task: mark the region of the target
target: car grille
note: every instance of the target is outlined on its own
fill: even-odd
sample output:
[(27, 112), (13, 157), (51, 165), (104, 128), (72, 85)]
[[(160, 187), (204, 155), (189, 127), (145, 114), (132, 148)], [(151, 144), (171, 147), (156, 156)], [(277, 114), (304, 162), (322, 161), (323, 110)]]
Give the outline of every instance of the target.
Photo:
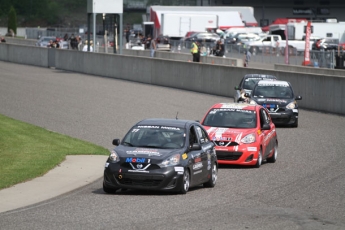
[(264, 106), (268, 111), (275, 112), (285, 112), (285, 107), (280, 107), (274, 104), (262, 104), (263, 108)]
[[(151, 170), (160, 169), (160, 167), (159, 166), (155, 164), (151, 164), (146, 170)], [(131, 165), (129, 164), (131, 163), (127, 163), (125, 162), (121, 164), (121, 167), (128, 169), (132, 169), (131, 170), (133, 169)], [(138, 169), (137, 165), (140, 163), (132, 163), (132, 165), (136, 168), (134, 169)], [(139, 169), (147, 167), (148, 164), (144, 163), (146, 164), (140, 164), (143, 166)]]
[(135, 174), (131, 175), (127, 174), (125, 177), (118, 181), (120, 184), (133, 186), (152, 187), (156, 187), (160, 185), (164, 179), (164, 176), (162, 175), (142, 175), (144, 174), (136, 175)]
[(221, 151), (216, 151), (217, 159), (220, 160), (227, 160), (232, 161), (230, 160), (234, 161), (237, 160), (242, 156), (243, 152), (237, 152)]
[(235, 146), (240, 145), (236, 142), (222, 141), (212, 141), (214, 142), (216, 146), (224, 146), (228, 147), (231, 146)]

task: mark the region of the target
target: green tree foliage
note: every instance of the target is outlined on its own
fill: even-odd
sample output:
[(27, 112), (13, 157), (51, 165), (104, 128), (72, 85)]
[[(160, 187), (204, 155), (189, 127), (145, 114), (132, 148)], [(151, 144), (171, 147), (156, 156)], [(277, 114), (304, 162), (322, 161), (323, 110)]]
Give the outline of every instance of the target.
[(17, 19), (16, 12), (13, 6), (11, 6), (8, 16), (8, 32), (10, 32), (10, 30), (13, 30), (16, 35), (17, 33)]

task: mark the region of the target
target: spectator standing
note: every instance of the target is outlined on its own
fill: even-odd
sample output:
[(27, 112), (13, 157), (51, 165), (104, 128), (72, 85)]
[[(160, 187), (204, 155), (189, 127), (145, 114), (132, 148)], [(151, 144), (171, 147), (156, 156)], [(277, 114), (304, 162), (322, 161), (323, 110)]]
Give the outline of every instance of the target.
[(191, 48), (191, 50), (190, 51), (193, 56), (193, 62), (200, 62), (200, 52), (198, 44), (197, 43), (199, 42), (193, 41)]
[(63, 38), (64, 41), (68, 41), (68, 34), (66, 33)]
[(0, 43), (5, 43), (7, 41), (3, 38), (5, 37), (1, 37), (0, 39)]
[(154, 57), (154, 56), (156, 49), (156, 44), (155, 40), (150, 37), (152, 36), (149, 36), (150, 46), (150, 57)]
[(53, 40), (50, 40), (48, 45), (46, 46), (49, 48), (54, 48), (53, 45)]
[(246, 50), (245, 52), (244, 63), (244, 67), (248, 67), (250, 59), (251, 59), (251, 54), (249, 50)]
[(71, 48), (73, 49), (77, 49), (78, 45), (78, 43), (77, 39), (73, 33), (70, 38), (69, 37)]
[(129, 43), (130, 29), (128, 26), (125, 30), (125, 33), (126, 43)]
[[(83, 48), (82, 51), (87, 52), (88, 50), (88, 40), (85, 40), (85, 43)], [(93, 42), (91, 40), (90, 45), (90, 52), (93, 52), (93, 47), (92, 46)]]

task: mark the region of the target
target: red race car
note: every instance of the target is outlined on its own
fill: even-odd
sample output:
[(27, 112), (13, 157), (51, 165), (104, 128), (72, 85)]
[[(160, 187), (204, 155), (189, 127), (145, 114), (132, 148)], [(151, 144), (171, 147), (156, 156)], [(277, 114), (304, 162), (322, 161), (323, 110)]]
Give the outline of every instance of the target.
[(259, 168), (264, 160), (273, 164), (276, 161), (277, 157), (278, 140), (275, 126), (271, 119), (267, 110), (263, 107), (259, 105), (253, 105), (241, 103), (219, 103), (212, 106), (206, 114), (201, 122), (201, 123), (207, 131), (210, 138), (216, 145), (216, 153), (219, 164), (238, 165), (244, 165), (253, 166)]

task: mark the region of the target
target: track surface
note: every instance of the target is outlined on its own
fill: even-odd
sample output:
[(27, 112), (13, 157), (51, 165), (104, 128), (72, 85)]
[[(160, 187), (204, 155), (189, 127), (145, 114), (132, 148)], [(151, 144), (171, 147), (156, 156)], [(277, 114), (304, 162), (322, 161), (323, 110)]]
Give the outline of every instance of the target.
[[(129, 191), (111, 195), (103, 194), (101, 178), (87, 186), (45, 202), (0, 214), (0, 229), (183, 229), (345, 229), (345, 160), (344, 156), (345, 148), (344, 134), (345, 126), (345, 117), (303, 110), (300, 110), (299, 128), (277, 128), (279, 143), (278, 161), (274, 164), (263, 164), (260, 169), (235, 167), (222, 167), (219, 171), (218, 183), (214, 189), (195, 188), (185, 195), (179, 195), (156, 192)], [(51, 69), (0, 62), (0, 113), (51, 130), (95, 143), (111, 149), (112, 138), (122, 137), (135, 121), (150, 117), (175, 118), (177, 111), (180, 119), (201, 119), (206, 110), (215, 103), (233, 101), (228, 98), (130, 82)]]

